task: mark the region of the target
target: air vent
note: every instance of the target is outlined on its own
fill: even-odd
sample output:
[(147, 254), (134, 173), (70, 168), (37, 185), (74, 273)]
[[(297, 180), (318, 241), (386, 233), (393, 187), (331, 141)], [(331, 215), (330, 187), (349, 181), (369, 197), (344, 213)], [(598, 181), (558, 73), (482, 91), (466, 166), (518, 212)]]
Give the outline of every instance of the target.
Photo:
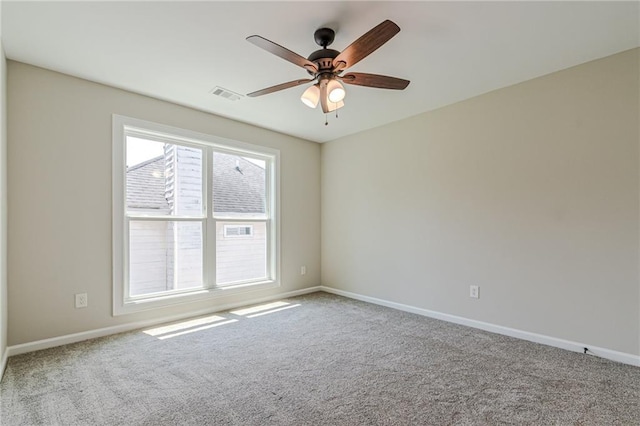
[(215, 95), (233, 101), (239, 100), (243, 96), (239, 94), (218, 86), (216, 86), (209, 92)]

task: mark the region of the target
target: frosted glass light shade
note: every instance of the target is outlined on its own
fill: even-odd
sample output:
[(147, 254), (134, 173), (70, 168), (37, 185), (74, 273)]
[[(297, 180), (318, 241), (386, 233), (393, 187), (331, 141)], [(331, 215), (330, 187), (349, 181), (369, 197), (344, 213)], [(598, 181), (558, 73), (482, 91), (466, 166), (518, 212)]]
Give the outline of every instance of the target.
[(335, 79), (329, 81), (327, 86), (328, 100), (333, 103), (337, 103), (343, 100), (346, 94), (346, 92), (343, 86), (340, 82)]
[(320, 90), (317, 84), (311, 86), (305, 90), (301, 97), (301, 101), (306, 105), (311, 108), (315, 108), (319, 101), (320, 94)]
[(328, 112), (331, 112), (341, 108), (345, 105), (344, 102), (345, 101), (340, 101), (336, 103), (333, 103), (329, 102), (328, 105)]

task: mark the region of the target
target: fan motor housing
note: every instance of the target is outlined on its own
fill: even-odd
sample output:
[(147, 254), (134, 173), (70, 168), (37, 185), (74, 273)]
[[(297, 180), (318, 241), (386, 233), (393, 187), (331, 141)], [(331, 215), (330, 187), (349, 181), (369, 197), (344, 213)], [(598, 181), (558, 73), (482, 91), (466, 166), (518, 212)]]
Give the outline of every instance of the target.
[(309, 74), (313, 75), (317, 75), (322, 72), (331, 71), (333, 70), (333, 59), (338, 56), (341, 52), (331, 49), (326, 48), (334, 41), (335, 36), (335, 32), (332, 28), (318, 28), (314, 34), (314, 39), (317, 44), (323, 48), (314, 52), (308, 57), (308, 60), (316, 64), (319, 72), (315, 73), (309, 71)]
[(319, 70), (331, 70), (333, 67), (333, 59), (338, 56), (341, 52), (331, 49), (321, 49), (312, 53), (308, 58), (309, 61), (313, 62), (317, 65)]

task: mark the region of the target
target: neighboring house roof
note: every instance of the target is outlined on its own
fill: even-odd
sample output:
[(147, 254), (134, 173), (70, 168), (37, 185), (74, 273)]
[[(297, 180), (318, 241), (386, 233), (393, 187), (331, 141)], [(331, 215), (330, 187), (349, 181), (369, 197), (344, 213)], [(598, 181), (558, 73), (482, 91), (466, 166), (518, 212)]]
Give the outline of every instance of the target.
[(232, 212), (239, 213), (265, 213), (265, 169), (253, 163), (235, 155), (220, 153), (215, 153), (213, 169), (213, 200), (215, 212), (220, 213)]
[(128, 209), (144, 212), (149, 211), (156, 212), (160, 214), (170, 214), (170, 208), (165, 197), (165, 186), (164, 173), (165, 165), (164, 156), (162, 155), (157, 157), (127, 168), (127, 190), (126, 192)]
[[(217, 213), (260, 213), (265, 212), (265, 169), (241, 157), (222, 153), (215, 153), (213, 172), (213, 196), (214, 208)], [(127, 207), (131, 210), (143, 212), (156, 212), (160, 214), (170, 214), (170, 207), (165, 196), (165, 157), (161, 155), (131, 167), (127, 168)]]

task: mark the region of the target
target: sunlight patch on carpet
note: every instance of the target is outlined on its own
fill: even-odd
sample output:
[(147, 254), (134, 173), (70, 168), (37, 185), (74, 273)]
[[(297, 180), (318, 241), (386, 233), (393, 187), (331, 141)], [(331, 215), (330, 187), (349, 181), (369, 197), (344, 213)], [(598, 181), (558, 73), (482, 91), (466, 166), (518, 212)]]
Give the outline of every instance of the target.
[(226, 318), (216, 315), (213, 315), (204, 317), (182, 321), (175, 323), (158, 327), (151, 328), (143, 331), (145, 334), (156, 337), (164, 334), (171, 333), (178, 331), (182, 331), (191, 328), (210, 324), (221, 321), (226, 320)]
[(301, 306), (300, 304), (296, 304), (294, 305), (290, 305), (270, 310), (257, 313), (251, 315), (247, 315), (247, 318), (252, 318), (277, 312), (284, 310)]
[(281, 307), (290, 305), (290, 303), (282, 301), (277, 301), (275, 302), (263, 304), (241, 309), (230, 311), (233, 315), (246, 316), (260, 312), (270, 310)]

